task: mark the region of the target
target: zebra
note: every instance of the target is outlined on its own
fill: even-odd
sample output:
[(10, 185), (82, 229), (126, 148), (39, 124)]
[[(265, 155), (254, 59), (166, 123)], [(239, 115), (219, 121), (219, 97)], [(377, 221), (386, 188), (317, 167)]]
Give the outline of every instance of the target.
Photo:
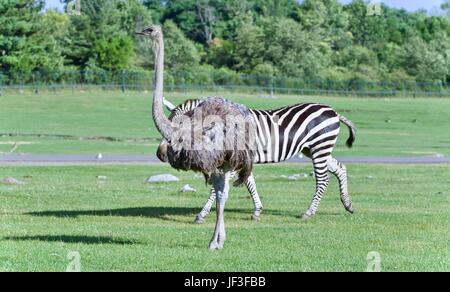
[[(273, 110), (261, 110), (249, 109), (257, 124), (256, 134), (257, 154), (255, 158), (255, 164), (282, 163), (301, 153), (312, 160), (316, 182), (316, 191), (308, 209), (298, 217), (305, 220), (314, 216), (329, 184), (329, 173), (333, 174), (338, 180), (339, 184), (341, 201), (345, 209), (350, 213), (354, 213), (353, 204), (348, 192), (347, 173), (346, 166), (331, 155), (336, 144), (340, 130), (341, 122), (349, 128), (349, 137), (346, 144), (350, 149), (356, 140), (356, 127), (351, 121), (328, 106), (316, 103), (302, 103)], [(171, 107), (173, 116), (195, 109), (203, 100), (189, 100), (175, 108)], [(210, 197), (201, 213), (197, 215), (196, 222), (201, 223), (208, 214), (215, 199), (215, 195), (212, 191)], [(256, 184), (252, 175), (252, 185), (256, 193)], [(170, 106), (166, 101), (166, 107)]]

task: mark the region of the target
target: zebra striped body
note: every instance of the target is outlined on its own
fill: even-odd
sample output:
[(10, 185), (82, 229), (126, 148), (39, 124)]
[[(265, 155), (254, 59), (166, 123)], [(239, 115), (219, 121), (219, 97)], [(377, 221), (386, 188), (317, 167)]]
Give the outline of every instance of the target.
[(317, 149), (324, 146), (324, 150), (316, 155), (326, 154), (329, 147), (333, 148), (340, 130), (340, 121), (339, 117), (333, 109), (323, 105), (311, 103), (312, 104), (300, 104), (276, 110), (250, 110), (257, 123), (257, 129), (256, 142), (258, 147), (256, 163), (260, 164), (265, 163), (278, 163), (288, 160), (306, 149)]
[[(350, 130), (350, 137), (346, 144), (351, 147), (355, 139), (356, 128), (347, 118), (337, 114), (331, 107), (314, 103), (304, 103), (273, 110), (257, 110), (249, 109), (257, 124), (256, 143), (257, 148), (255, 159), (256, 164), (278, 163), (288, 160), (302, 152), (313, 161), (316, 183), (316, 192), (309, 208), (301, 217), (306, 219), (314, 215), (329, 183), (328, 171), (332, 173), (338, 178), (341, 192), (341, 200), (348, 212), (354, 212), (347, 188), (347, 174), (345, 166), (332, 157), (332, 153), (339, 135), (341, 122), (348, 126)], [(183, 114), (196, 108), (203, 100), (189, 100), (177, 107), (172, 109), (172, 117)], [(197, 218), (203, 219), (209, 212), (216, 195), (212, 192), (209, 201)], [(252, 175), (251, 182), (246, 183), (249, 191), (253, 190), (252, 197), (255, 203), (260, 201), (256, 189), (256, 185)], [(262, 203), (259, 208), (255, 207), (255, 211), (262, 209)]]

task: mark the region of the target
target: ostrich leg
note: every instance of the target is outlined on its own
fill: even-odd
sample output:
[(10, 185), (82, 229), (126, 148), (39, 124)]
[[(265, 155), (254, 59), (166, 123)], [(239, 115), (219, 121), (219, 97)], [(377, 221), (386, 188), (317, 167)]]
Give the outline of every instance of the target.
[(216, 225), (214, 233), (211, 241), (209, 247), (210, 250), (217, 250), (223, 248), (226, 236), (224, 220), (224, 213), (225, 205), (227, 200), (230, 187), (229, 182), (231, 175), (229, 171), (227, 173), (219, 175), (214, 175), (212, 178), (213, 185), (217, 196), (216, 205), (217, 203), (217, 214)]
[[(247, 179), (246, 186), (251, 196), (254, 206), (254, 211), (251, 216), (252, 220), (259, 221), (263, 206), (258, 193), (255, 180), (253, 174)], [(213, 186), (211, 190), (210, 195), (207, 202), (200, 213), (196, 217), (194, 222), (197, 224), (202, 224), (205, 222), (205, 218), (210, 214), (212, 206), (216, 199), (216, 192)], [(231, 178), (234, 178), (236, 174), (234, 171), (231, 175)]]

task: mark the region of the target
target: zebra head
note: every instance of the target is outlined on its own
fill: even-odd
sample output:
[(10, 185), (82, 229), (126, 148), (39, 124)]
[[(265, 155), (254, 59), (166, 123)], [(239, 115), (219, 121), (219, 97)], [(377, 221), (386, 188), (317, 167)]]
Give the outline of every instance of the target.
[[(168, 101), (164, 98), (163, 100), (166, 108), (170, 111), (170, 115), (169, 120), (173, 120), (176, 117), (183, 115), (188, 112), (195, 109), (201, 101), (200, 99), (192, 99), (188, 100), (176, 107), (172, 103)], [(157, 150), (157, 156), (160, 161), (164, 163), (168, 162), (167, 150), (170, 142), (163, 138), (160, 143)]]

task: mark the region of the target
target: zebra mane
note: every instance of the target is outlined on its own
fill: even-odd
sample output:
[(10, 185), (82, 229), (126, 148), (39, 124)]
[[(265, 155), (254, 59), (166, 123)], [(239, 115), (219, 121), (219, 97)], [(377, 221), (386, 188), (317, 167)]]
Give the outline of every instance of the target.
[(187, 100), (181, 104), (176, 107), (172, 108), (169, 106), (171, 103), (167, 101), (165, 102), (166, 108), (170, 110), (171, 114), (169, 118), (171, 120), (176, 117), (183, 115), (192, 110), (193, 110), (198, 107), (200, 103), (205, 99), (203, 98), (201, 99), (191, 99)]

